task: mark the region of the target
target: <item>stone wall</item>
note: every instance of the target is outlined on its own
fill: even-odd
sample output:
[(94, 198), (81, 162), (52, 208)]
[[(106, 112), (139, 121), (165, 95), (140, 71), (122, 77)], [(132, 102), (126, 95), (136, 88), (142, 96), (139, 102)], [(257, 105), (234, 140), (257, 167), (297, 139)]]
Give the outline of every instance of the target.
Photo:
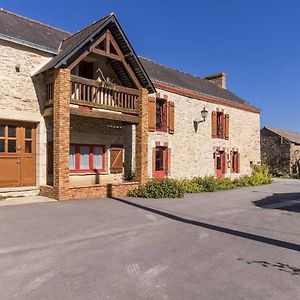
[(290, 148), (291, 154), (291, 172), (296, 174), (300, 175), (300, 145), (292, 143)]
[(37, 124), (37, 185), (44, 185), (46, 181), (46, 132), (45, 121), (41, 114), (41, 104), (39, 100), (43, 99), (45, 92), (40, 78), (32, 79), (31, 75), (49, 60), (51, 55), (37, 50), (5, 41), (0, 40), (0, 64), (1, 68), (0, 77), (0, 119), (9, 120), (13, 120), (31, 122)]
[(262, 161), (269, 166), (270, 170), (273, 174), (287, 174), (291, 172), (291, 153), (293, 152), (291, 148), (291, 143), (287, 140), (272, 132), (265, 128), (261, 129), (261, 151)]
[[(223, 146), (228, 154), (234, 148), (240, 152), (240, 175), (251, 175), (251, 165), (260, 162), (260, 114), (225, 106), (190, 98), (180, 95), (162, 90), (157, 90), (161, 96), (167, 95), (169, 101), (175, 102), (175, 133), (171, 134), (159, 132), (149, 133), (148, 170), (148, 175), (152, 177), (152, 149), (157, 141), (163, 144), (167, 142), (168, 146), (171, 150), (171, 172), (170, 177), (177, 178), (189, 178), (197, 176), (214, 176), (215, 172), (213, 156), (214, 148)], [(228, 140), (212, 138), (211, 112), (219, 109), (224, 109), (224, 113), (230, 115), (230, 135)], [(208, 111), (208, 117), (206, 121), (199, 124), (196, 132), (192, 121), (201, 119), (201, 112), (205, 106)], [(234, 177), (238, 174), (230, 174), (230, 170), (228, 167), (226, 176)]]

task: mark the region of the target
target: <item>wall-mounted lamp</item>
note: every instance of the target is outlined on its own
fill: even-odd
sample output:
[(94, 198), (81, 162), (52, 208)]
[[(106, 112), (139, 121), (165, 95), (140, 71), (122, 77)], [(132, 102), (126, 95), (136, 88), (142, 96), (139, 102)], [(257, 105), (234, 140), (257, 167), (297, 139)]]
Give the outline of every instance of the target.
[(196, 133), (198, 129), (198, 125), (203, 122), (205, 122), (208, 115), (208, 112), (205, 107), (204, 107), (202, 111), (201, 110), (201, 114), (202, 120), (195, 120), (193, 121), (195, 130)]

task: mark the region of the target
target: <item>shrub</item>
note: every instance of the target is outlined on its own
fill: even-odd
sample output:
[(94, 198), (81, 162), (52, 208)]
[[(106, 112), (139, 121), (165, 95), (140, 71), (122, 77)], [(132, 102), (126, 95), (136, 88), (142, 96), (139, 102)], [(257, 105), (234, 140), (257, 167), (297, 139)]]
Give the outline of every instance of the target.
[(253, 172), (249, 179), (249, 184), (253, 186), (255, 186), (265, 184), (269, 184), (272, 182), (272, 178), (266, 165), (255, 165), (253, 169)]
[(182, 198), (184, 195), (184, 189), (182, 185), (178, 180), (170, 179), (150, 179), (145, 185), (138, 188), (132, 190), (128, 192), (128, 196), (134, 197), (151, 198)]
[(151, 179), (142, 187), (132, 190), (128, 194), (127, 196), (147, 198), (179, 198), (183, 197), (185, 192), (186, 193), (213, 192), (217, 190), (229, 190), (231, 189), (249, 186), (254, 186), (271, 183), (272, 181), (271, 175), (269, 174), (268, 169), (265, 165), (256, 165), (253, 169), (252, 175), (240, 177), (233, 180), (229, 178), (202, 177), (197, 177), (190, 179), (177, 180), (169, 179)]
[(183, 188), (185, 193), (196, 193), (203, 192), (204, 190), (203, 185), (199, 183), (199, 179), (202, 179), (200, 178), (195, 178), (191, 179), (185, 179), (181, 180), (181, 184)]

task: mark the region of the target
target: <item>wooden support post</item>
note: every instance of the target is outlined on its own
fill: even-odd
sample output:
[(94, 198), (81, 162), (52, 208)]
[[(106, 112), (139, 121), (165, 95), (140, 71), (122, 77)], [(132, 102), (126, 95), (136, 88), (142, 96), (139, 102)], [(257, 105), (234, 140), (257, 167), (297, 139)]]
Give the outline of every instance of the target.
[(141, 184), (146, 183), (148, 176), (148, 90), (141, 88), (138, 103), (139, 115), (140, 119), (139, 123), (136, 128), (136, 171), (135, 169), (136, 175), (136, 180)]

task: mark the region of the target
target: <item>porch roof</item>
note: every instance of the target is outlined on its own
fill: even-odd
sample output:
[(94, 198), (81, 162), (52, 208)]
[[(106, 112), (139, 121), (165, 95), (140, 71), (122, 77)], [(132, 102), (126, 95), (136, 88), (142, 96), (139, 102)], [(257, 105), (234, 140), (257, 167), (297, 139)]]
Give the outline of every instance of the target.
[[(155, 88), (147, 74), (144, 68), (121, 27), (114, 13), (111, 13), (98, 21), (63, 40), (60, 46), (58, 55), (57, 55), (37, 72), (34, 76), (52, 68), (57, 68), (66, 66), (75, 55), (97, 36), (106, 29), (109, 29), (121, 50), (127, 62), (130, 66), (135, 74), (141, 85), (151, 93), (156, 92)], [(127, 86), (128, 80), (126, 80), (127, 75), (125, 74), (123, 69), (116, 66), (116, 72), (119, 73), (121, 79), (124, 78), (124, 85)]]

